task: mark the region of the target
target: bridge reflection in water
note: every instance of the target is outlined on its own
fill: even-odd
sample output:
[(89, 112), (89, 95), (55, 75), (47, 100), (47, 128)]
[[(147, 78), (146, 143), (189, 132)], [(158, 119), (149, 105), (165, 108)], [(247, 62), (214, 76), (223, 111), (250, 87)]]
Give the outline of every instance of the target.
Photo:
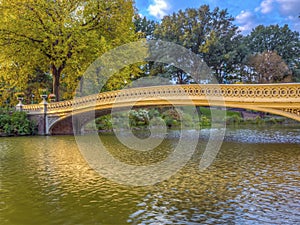
[(215, 106), (239, 108), (271, 113), (300, 121), (300, 83), (291, 83), (287, 84), (236, 84), (232, 85), (216, 84), (211, 84), (201, 85), (197, 84), (187, 85), (173, 85), (133, 88), (101, 93), (77, 98), (71, 100), (54, 103), (44, 104), (23, 105), (22, 110), (26, 111), (31, 119), (37, 121), (40, 134), (69, 134), (73, 133), (72, 116), (76, 115), (79, 119), (79, 129), (92, 119), (96, 117), (110, 113), (112, 109), (124, 108), (133, 105), (136, 107), (149, 106), (187, 105), (208, 106)]

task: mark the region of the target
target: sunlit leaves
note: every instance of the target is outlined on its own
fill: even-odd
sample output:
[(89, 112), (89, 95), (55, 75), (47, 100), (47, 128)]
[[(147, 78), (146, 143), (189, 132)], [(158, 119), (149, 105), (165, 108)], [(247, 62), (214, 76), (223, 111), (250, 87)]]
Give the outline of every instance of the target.
[(5, 79), (9, 79), (7, 73), (12, 74), (18, 73), (20, 77), (14, 85), (22, 86), (29, 76), (33, 76), (33, 72), (38, 68), (46, 72), (50, 72), (54, 80), (53, 91), (59, 98), (59, 90), (62, 81), (68, 96), (73, 92), (87, 67), (91, 63), (105, 52), (115, 47), (131, 41), (135, 40), (134, 26), (132, 20), (134, 13), (133, 6), (133, 2), (129, 0), (116, 0), (112, 1), (96, 0), (70, 0), (66, 1), (32, 0), (6, 0), (1, 1), (0, 8), (1, 15), (0, 20), (0, 50), (2, 55), (0, 61), (0, 65), (6, 65), (0, 68), (0, 73)]

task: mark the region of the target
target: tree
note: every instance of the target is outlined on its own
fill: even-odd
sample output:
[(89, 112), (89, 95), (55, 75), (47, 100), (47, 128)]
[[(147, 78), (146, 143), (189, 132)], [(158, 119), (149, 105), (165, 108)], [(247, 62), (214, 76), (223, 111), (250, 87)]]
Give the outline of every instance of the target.
[[(238, 29), (233, 23), (234, 18), (228, 15), (227, 10), (220, 10), (218, 7), (211, 11), (208, 5), (204, 5), (197, 9), (187, 9), (163, 18), (161, 24), (155, 31), (155, 37), (167, 41), (174, 42), (189, 49), (203, 59), (213, 70), (218, 80), (222, 82), (223, 80), (222, 76), (223, 76), (225, 72), (231, 72), (231, 64), (235, 61), (234, 59), (237, 55), (235, 51)], [(179, 82), (179, 83), (183, 80), (190, 80), (190, 78), (182, 80), (184, 71), (176, 70), (176, 73), (173, 73)]]
[(299, 72), (299, 66), (300, 44), (299, 33), (295, 31), (291, 31), (287, 24), (282, 27), (278, 25), (272, 25), (268, 26), (258, 25), (246, 38), (246, 45), (248, 45), (249, 49), (252, 54), (261, 53), (268, 51), (272, 51), (272, 52), (276, 51), (278, 55), (282, 58), (292, 71), (295, 78)]
[(249, 65), (253, 67), (254, 70), (257, 74), (257, 83), (271, 83), (286, 82), (290, 82), (291, 80), (291, 72), (288, 66), (276, 52), (268, 51), (264, 51), (263, 53), (254, 55), (255, 56), (250, 57), (249, 61)]
[(135, 30), (135, 32), (139, 34), (139, 36), (144, 38), (151, 39), (153, 38), (153, 36), (155, 28), (158, 24), (158, 23), (152, 20), (148, 20), (146, 17), (142, 17), (138, 14), (136, 14), (134, 18)]
[[(49, 71), (53, 79), (53, 92), (56, 96), (56, 100), (60, 100), (60, 92), (61, 82), (68, 82), (65, 87), (69, 88), (69, 92), (73, 92), (81, 76), (89, 64), (106, 51), (112, 48), (131, 41), (135, 39), (134, 28), (132, 20), (134, 14), (133, 1), (129, 0), (114, 0), (110, 1), (100, 0), (70, 0), (66, 1), (44, 0), (4, 0), (0, 2), (0, 50), (2, 55), (0, 59), (0, 75), (13, 82), (20, 87), (25, 86), (30, 77), (34, 75), (34, 71), (38, 68), (45, 72)], [(14, 79), (9, 78), (13, 75)]]

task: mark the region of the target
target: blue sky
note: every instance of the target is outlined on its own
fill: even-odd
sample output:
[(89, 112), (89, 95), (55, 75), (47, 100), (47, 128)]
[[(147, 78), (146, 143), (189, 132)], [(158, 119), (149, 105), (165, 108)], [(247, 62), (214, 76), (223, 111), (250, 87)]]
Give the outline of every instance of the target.
[(150, 19), (157, 20), (159, 21), (164, 16), (176, 12), (180, 9), (193, 8), (197, 8), (204, 4), (208, 4), (212, 9), (218, 6), (222, 9), (227, 8), (230, 15), (232, 15), (236, 19), (235, 23), (244, 34), (248, 34), (252, 29), (261, 24), (266, 25), (277, 24), (281, 25), (288, 24), (291, 30), (294, 30), (300, 32), (300, 18), (297, 17), (300, 15), (300, 0), (225, 0), (136, 0), (136, 6), (140, 14)]

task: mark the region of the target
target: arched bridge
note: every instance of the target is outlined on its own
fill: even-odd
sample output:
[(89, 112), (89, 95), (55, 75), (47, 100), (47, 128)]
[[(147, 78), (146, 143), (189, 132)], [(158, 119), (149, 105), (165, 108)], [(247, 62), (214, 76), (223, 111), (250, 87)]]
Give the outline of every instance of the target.
[(72, 117), (76, 116), (79, 123), (75, 126), (79, 129), (92, 118), (109, 113), (112, 108), (119, 109), (133, 105), (136, 107), (147, 106), (178, 105), (218, 106), (223, 106), (233, 108), (240, 108), (265, 112), (287, 117), (295, 120), (300, 121), (300, 83), (294, 83), (290, 84), (258, 84), (260, 85), (248, 84), (220, 85), (214, 84), (198, 85), (174, 85), (133, 88), (101, 93), (78, 98), (67, 101), (45, 104), (24, 105), (21, 109), (28, 113), (29, 118), (36, 120), (39, 126), (39, 134), (69, 134), (73, 133)]

